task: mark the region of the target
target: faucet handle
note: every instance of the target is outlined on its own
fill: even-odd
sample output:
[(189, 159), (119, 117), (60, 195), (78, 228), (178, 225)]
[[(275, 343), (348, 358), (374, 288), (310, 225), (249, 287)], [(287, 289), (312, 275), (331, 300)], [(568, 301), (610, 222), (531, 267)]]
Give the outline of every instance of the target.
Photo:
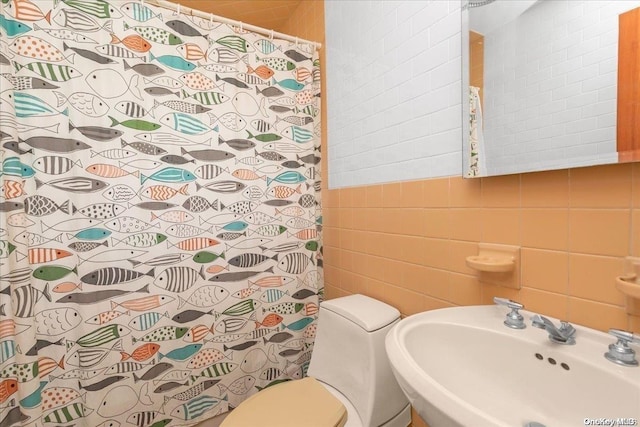
[(504, 324), (509, 327), (515, 329), (523, 329), (526, 327), (523, 316), (519, 312), (518, 310), (523, 309), (524, 305), (512, 300), (504, 298), (494, 297), (494, 303), (499, 305), (503, 305), (511, 309), (511, 312), (506, 315), (506, 319), (504, 320)]
[(609, 345), (609, 351), (604, 354), (605, 358), (615, 363), (625, 366), (638, 366), (638, 362), (635, 358), (635, 351), (628, 345), (631, 343), (636, 343), (640, 344), (640, 337), (631, 332), (617, 329), (610, 329), (608, 333), (616, 338), (617, 342)]

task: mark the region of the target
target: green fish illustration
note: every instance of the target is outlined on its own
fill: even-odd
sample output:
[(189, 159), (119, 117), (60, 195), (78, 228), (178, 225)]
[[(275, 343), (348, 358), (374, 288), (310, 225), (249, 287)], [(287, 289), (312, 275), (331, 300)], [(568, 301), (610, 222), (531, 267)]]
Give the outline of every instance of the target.
[(246, 299), (235, 304), (229, 307), (222, 312), (221, 313), (215, 312), (214, 316), (216, 320), (222, 315), (233, 316), (242, 316), (250, 313), (256, 310), (257, 306), (261, 303), (259, 301), (252, 299)]
[(101, 19), (108, 18), (118, 19), (123, 16), (119, 10), (104, 0), (54, 0), (54, 9), (56, 9), (60, 1), (67, 5), (83, 12)]
[(140, 341), (147, 342), (156, 342), (172, 340), (179, 339), (183, 337), (190, 329), (185, 327), (167, 326), (163, 326), (139, 338), (132, 337), (132, 344)]
[(0, 258), (8, 258), (11, 253), (16, 249), (16, 246), (10, 242), (6, 240), (0, 240)]
[(16, 379), (20, 383), (27, 382), (37, 377), (39, 372), (39, 365), (37, 361), (30, 363), (17, 363), (8, 365), (0, 371), (0, 378), (12, 378)]
[(310, 241), (305, 244), (305, 249), (312, 251), (317, 251), (319, 244), (317, 241)]
[(72, 269), (62, 266), (42, 266), (33, 271), (33, 277), (41, 280), (48, 281), (53, 281), (58, 280), (66, 276), (71, 273), (78, 274), (77, 265)]
[[(149, 41), (161, 44), (170, 45), (179, 45), (184, 43), (179, 37), (172, 33), (163, 29), (151, 26), (135, 26), (131, 27), (125, 21), (124, 26), (124, 30), (132, 29), (145, 39)], [(151, 62), (154, 59), (150, 59)]]
[(249, 43), (243, 38), (235, 35), (230, 35), (221, 38), (215, 41), (215, 42), (224, 46), (242, 53), (246, 53), (249, 51), (253, 51), (253, 49)]
[(294, 63), (283, 58), (269, 57), (260, 58), (256, 54), (256, 60), (261, 61), (270, 68), (271, 68), (277, 71), (289, 71), (293, 70), (297, 67)]
[(82, 76), (82, 73), (72, 67), (65, 65), (58, 65), (42, 62), (34, 62), (24, 65), (14, 62), (14, 65), (17, 72), (24, 68), (25, 68), (37, 74), (46, 79), (57, 82), (66, 81)]
[(217, 254), (210, 252), (206, 251), (202, 251), (197, 253), (193, 256), (193, 261), (197, 263), (209, 263), (214, 261), (219, 258), (224, 259), (225, 259), (225, 254), (223, 251), (221, 254)]
[(254, 135), (248, 130), (246, 130), (249, 139), (255, 138), (257, 140), (263, 142), (271, 142), (280, 140), (282, 137), (276, 134), (272, 133), (262, 134), (258, 135)]
[(88, 415), (93, 412), (93, 409), (88, 408), (81, 402), (77, 402), (68, 405), (57, 409), (46, 415), (42, 420), (46, 423), (54, 423), (58, 424), (60, 423), (65, 424), (76, 419), (86, 417), (84, 416)]
[(111, 127), (119, 125), (129, 128), (137, 130), (149, 131), (153, 131), (159, 129), (162, 125), (139, 119), (131, 119), (120, 122), (112, 117), (108, 116), (111, 120)]
[(116, 324), (114, 325), (108, 325), (100, 328), (85, 335), (78, 339), (75, 343), (83, 347), (95, 347), (100, 346), (127, 335), (131, 333), (131, 330), (125, 326)]

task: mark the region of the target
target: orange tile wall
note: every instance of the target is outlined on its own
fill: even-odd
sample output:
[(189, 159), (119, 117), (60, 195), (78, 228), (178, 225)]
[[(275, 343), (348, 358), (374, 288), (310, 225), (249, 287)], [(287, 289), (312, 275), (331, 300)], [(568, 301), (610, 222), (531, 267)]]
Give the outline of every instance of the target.
[[(325, 294), (330, 298), (356, 293), (362, 293), (394, 305), (406, 316), (426, 310), (460, 305), (491, 304), (494, 296), (507, 297), (523, 303), (527, 309), (604, 331), (612, 327), (640, 332), (640, 317), (627, 315), (624, 307), (625, 299), (615, 288), (614, 278), (623, 273), (625, 256), (640, 256), (640, 163), (572, 169), (467, 180), (453, 177), (330, 190), (323, 181), (322, 203), (323, 207)], [(474, 271), (465, 266), (465, 257), (477, 254), (477, 242), (510, 244), (521, 246), (521, 265), (522, 289), (516, 290), (480, 284)], [(323, 1), (303, 1), (282, 31), (324, 43)], [(323, 123), (323, 151), (326, 155), (326, 123)], [(425, 425), (414, 412), (413, 423), (416, 427)], [(326, 101), (323, 97), (322, 114), (326, 118)], [(323, 162), (323, 178), (327, 177), (327, 164)]]

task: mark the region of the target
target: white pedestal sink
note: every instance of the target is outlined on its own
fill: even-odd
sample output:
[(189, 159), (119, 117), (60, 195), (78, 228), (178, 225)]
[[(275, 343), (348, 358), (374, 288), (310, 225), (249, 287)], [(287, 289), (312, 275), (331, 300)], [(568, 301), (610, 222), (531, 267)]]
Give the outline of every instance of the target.
[[(640, 367), (619, 366), (605, 359), (604, 354), (616, 339), (602, 332), (576, 325), (576, 345), (562, 345), (549, 342), (546, 331), (531, 327), (531, 313), (522, 311), (527, 327), (520, 330), (507, 328), (503, 323), (508, 308), (496, 306), (468, 306), (429, 311), (408, 317), (399, 322), (386, 336), (386, 350), (398, 382), (417, 412), (432, 427), (515, 427), (539, 424), (549, 427), (596, 425), (640, 425)], [(640, 353), (639, 345), (631, 346)]]

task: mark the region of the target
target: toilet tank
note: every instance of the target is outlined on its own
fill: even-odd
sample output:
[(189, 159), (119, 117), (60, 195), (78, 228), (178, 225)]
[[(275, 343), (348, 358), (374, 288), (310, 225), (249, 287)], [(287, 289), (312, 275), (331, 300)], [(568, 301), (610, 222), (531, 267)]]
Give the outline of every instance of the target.
[(380, 426), (401, 412), (409, 403), (393, 376), (384, 345), (386, 333), (401, 319), (398, 309), (366, 296), (359, 294), (325, 301), (320, 304), (318, 327), (308, 375), (332, 386), (341, 392), (356, 408), (365, 427)]

